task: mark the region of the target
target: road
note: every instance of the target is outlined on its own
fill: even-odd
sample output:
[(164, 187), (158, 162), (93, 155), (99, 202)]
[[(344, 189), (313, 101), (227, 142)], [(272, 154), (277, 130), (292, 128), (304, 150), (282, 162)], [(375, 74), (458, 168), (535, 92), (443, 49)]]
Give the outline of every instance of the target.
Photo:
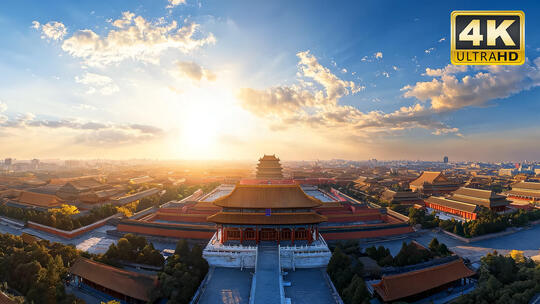
[(418, 233), (414, 236), (407, 239), (361, 245), (362, 248), (381, 245), (390, 249), (392, 255), (396, 255), (399, 251), (403, 241), (415, 240), (425, 246), (428, 246), (430, 241), (436, 237), (440, 242), (445, 244), (454, 252), (462, 257), (468, 258), (471, 262), (475, 262), (479, 261), (481, 257), (495, 250), (502, 254), (507, 254), (513, 249), (523, 251), (525, 256), (530, 257), (540, 255), (540, 239), (538, 236), (540, 233), (540, 224), (530, 228), (511, 234), (491, 239), (470, 243), (466, 243), (453, 238), (443, 233), (439, 233), (432, 231), (425, 231)]
[[(103, 226), (72, 239), (67, 239), (30, 228), (17, 229), (2, 223), (0, 226), (0, 233), (7, 233), (15, 235), (20, 235), (24, 232), (52, 242), (59, 242), (67, 245), (69, 244), (74, 245), (77, 249), (89, 252), (89, 253), (98, 254), (105, 253), (111, 244), (117, 242), (118, 238), (107, 234), (107, 230), (112, 230), (116, 227), (109, 225)], [(162, 242), (152, 242), (155, 248), (161, 251), (164, 249), (175, 249), (176, 245), (175, 242), (168, 243)]]

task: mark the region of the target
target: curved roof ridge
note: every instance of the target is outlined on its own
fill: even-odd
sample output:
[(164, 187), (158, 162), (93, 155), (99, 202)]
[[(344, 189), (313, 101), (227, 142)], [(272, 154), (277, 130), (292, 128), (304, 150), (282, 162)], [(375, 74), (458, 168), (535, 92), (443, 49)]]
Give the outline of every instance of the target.
[[(259, 184), (253, 185), (237, 183), (234, 189), (228, 194), (213, 201), (216, 206), (225, 207), (254, 208), (313, 208), (322, 205), (322, 201), (306, 194), (298, 184)], [(289, 189), (289, 191), (281, 191), (278, 189)], [(275, 191), (265, 191), (261, 189), (271, 190)], [(260, 193), (254, 193), (258, 191)]]

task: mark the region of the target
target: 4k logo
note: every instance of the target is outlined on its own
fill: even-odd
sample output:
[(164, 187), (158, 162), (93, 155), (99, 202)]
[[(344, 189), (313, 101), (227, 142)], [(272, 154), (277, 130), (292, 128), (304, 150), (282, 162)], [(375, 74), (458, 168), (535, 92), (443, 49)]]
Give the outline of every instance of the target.
[(525, 47), (524, 36), (525, 16), (523, 11), (453, 11), (451, 15), (451, 63), (457, 65), (522, 65), (525, 61)]

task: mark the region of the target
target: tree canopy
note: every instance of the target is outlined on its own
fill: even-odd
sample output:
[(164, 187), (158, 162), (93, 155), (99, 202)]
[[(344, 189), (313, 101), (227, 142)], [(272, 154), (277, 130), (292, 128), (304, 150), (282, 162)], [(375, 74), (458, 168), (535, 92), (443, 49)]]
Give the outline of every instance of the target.
[(532, 297), (540, 291), (540, 265), (535, 264), (533, 261), (523, 256), (522, 252), (517, 251), (513, 251), (507, 256), (500, 255), (495, 251), (482, 258), (478, 285), (476, 289), (469, 293), (455, 300), (454, 303), (459, 304), (470, 304), (477, 303), (481, 304), (498, 303), (509, 303), (524, 304), (529, 303)]
[(63, 282), (66, 277), (68, 268), (78, 256), (79, 252), (73, 247), (46, 241), (42, 241), (30, 243), (24, 243), (21, 237), (8, 234), (0, 234), (0, 280), (7, 283), (8, 287), (16, 290), (24, 296), (29, 303), (44, 303), (48, 304), (61, 303), (67, 303), (78, 304), (84, 302), (75, 298), (74, 296), (66, 294)]
[(162, 272), (158, 273), (159, 282), (158, 286), (152, 291), (152, 299), (164, 298), (169, 299), (169, 303), (188, 303), (193, 296), (208, 271), (209, 266), (207, 262), (202, 256), (202, 249), (198, 244), (190, 248), (185, 240), (180, 240), (177, 245), (174, 255), (168, 257), (167, 262)]

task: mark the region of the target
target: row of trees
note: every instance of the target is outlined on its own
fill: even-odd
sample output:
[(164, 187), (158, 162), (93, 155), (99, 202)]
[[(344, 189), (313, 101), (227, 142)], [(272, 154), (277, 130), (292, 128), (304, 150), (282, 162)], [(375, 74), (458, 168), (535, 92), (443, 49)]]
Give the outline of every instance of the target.
[(513, 250), (508, 256), (499, 255), (496, 251), (487, 255), (481, 259), (481, 266), (479, 272), (479, 279), (477, 288), (473, 291), (453, 301), (453, 303), (460, 304), (470, 304), (509, 303), (524, 304), (529, 303), (532, 297), (540, 291), (540, 266), (536, 264), (530, 259), (524, 257), (522, 252)]
[(209, 267), (207, 262), (202, 256), (202, 248), (197, 244), (190, 249), (185, 240), (180, 240), (176, 247), (174, 255), (169, 257), (163, 271), (158, 274), (159, 284), (152, 292), (151, 297), (154, 301), (160, 298), (164, 298), (169, 299), (169, 303), (188, 303), (205, 277)]
[(105, 263), (113, 265), (118, 265), (119, 262), (129, 262), (141, 264), (145, 264), (155, 266), (162, 267), (164, 263), (164, 258), (161, 254), (160, 251), (155, 249), (152, 243), (147, 242), (146, 238), (132, 234), (127, 234), (118, 240), (117, 244), (111, 244), (106, 253), (101, 256), (98, 260)]
[(74, 217), (70, 214), (52, 209), (46, 212), (29, 209), (25, 209), (4, 205), (0, 205), (0, 215), (23, 221), (31, 221), (52, 227), (68, 231), (82, 227), (93, 223), (97, 221), (110, 216), (118, 212), (118, 208), (109, 204), (107, 204), (102, 206), (96, 207), (90, 210), (88, 214), (77, 217)]
[(80, 254), (74, 247), (68, 246), (58, 243), (50, 243), (47, 241), (42, 241), (30, 243), (24, 243), (21, 237), (8, 234), (0, 234), (0, 279), (4, 284), (5, 288), (13, 289), (22, 294), (28, 303), (62, 303), (79, 304), (84, 302), (77, 299), (74, 296), (66, 294), (63, 282), (66, 277), (68, 268)]
[(417, 264), (423, 262), (427, 261), (435, 257), (443, 257), (451, 254), (446, 245), (439, 243), (435, 237), (429, 244), (429, 250), (424, 249), (413, 242), (408, 243), (404, 242), (398, 254), (394, 257), (391, 255), (390, 250), (382, 246), (376, 247), (374, 246), (366, 248), (365, 254), (376, 261), (381, 266), (394, 266), (399, 267)]
[(327, 272), (345, 304), (369, 303), (370, 296), (366, 288), (365, 282), (362, 278), (363, 269), (363, 265), (358, 258), (358, 244), (351, 243), (347, 244), (340, 244), (334, 248), (331, 258), (327, 266)]
[(527, 211), (525, 210), (518, 210), (517, 212), (505, 214), (499, 214), (483, 207), (476, 220), (464, 222), (458, 221), (454, 219), (445, 220), (441, 220), (433, 214), (427, 214), (425, 210), (421, 209), (410, 208), (409, 213), (410, 223), (414, 225), (419, 224), (424, 228), (430, 228), (439, 227), (445, 230), (467, 238), (474, 237), (486, 234), (499, 232), (503, 231), (509, 227), (519, 227), (527, 225), (530, 222), (540, 219), (540, 210)]

